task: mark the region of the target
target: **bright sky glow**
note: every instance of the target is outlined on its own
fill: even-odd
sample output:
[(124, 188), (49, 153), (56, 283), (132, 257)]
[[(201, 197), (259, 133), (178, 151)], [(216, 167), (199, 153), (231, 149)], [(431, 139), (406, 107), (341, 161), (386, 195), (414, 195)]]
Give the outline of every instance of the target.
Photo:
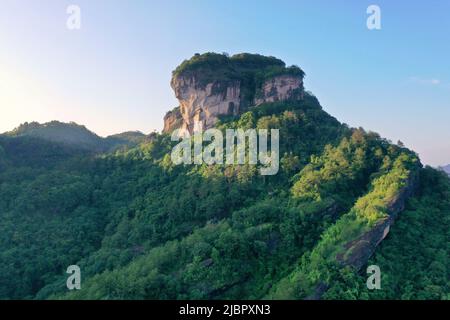
[[(209, 51), (234, 53), (249, 52), (276, 56), (289, 64), (297, 64), (306, 71), (306, 89), (312, 91), (320, 100), (325, 110), (343, 122), (375, 131), (395, 142), (399, 139), (419, 153), (424, 164), (439, 165), (450, 163), (450, 1), (351, 1), (347, 0), (273, 1), (250, 0), (242, 1), (70, 0), (2, 0), (0, 7), (0, 132), (8, 131), (26, 121), (76, 121), (103, 136), (129, 130), (140, 130), (147, 133), (162, 129), (164, 113), (178, 104), (169, 85), (171, 72), (180, 62), (196, 53)], [(371, 3), (381, 7), (382, 30), (369, 31), (366, 26), (366, 9)], [(81, 7), (82, 27), (78, 32), (66, 29), (67, 8), (71, 3)]]

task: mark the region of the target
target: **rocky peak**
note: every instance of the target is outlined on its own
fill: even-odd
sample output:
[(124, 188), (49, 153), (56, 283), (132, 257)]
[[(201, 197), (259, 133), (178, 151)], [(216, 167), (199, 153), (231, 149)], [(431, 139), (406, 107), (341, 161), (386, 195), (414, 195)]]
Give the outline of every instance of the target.
[(192, 58), (183, 62), (173, 73), (171, 85), (180, 104), (178, 112), (170, 111), (164, 118), (164, 132), (170, 132), (177, 128), (181, 128), (192, 133), (197, 125), (201, 125), (203, 129), (211, 128), (215, 125), (221, 115), (238, 115), (250, 107), (266, 103), (303, 98), (303, 80), (304, 74), (302, 70), (296, 66), (286, 67), (284, 62), (276, 58), (252, 54), (240, 54), (230, 57), (224, 54), (207, 53), (202, 55), (196, 55)]

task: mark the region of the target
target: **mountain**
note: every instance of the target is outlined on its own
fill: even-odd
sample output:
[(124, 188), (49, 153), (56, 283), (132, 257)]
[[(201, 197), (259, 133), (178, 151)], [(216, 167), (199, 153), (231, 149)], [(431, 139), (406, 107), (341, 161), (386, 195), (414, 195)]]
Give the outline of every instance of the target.
[(443, 166), (442, 169), (444, 171), (449, 175), (450, 175), (450, 163), (449, 165)]
[(85, 126), (79, 125), (73, 122), (68, 123), (64, 123), (57, 121), (53, 121), (42, 124), (35, 122), (22, 124), (14, 130), (3, 134), (9, 137), (30, 137), (63, 144), (65, 145), (82, 149), (101, 152), (108, 151), (121, 146), (133, 147), (142, 142), (146, 136), (139, 132), (127, 132), (103, 138), (88, 130)]
[(301, 99), (303, 95), (303, 82), (304, 72), (297, 66), (286, 67), (284, 62), (273, 57), (267, 57), (256, 54), (238, 54), (231, 57), (214, 53), (207, 53), (202, 55), (197, 54), (189, 60), (184, 61), (173, 73), (171, 85), (180, 104), (179, 108), (168, 113), (165, 118), (164, 132), (172, 131), (176, 125), (181, 124), (181, 129), (193, 132), (195, 122), (202, 124), (204, 129), (212, 128), (221, 116), (232, 116), (242, 114), (251, 106), (257, 106), (265, 103)]
[[(98, 156), (45, 140), (26, 136), (0, 138), (0, 299), (448, 299), (450, 290), (448, 281), (450, 213), (450, 181), (441, 171), (422, 166), (416, 153), (361, 128), (350, 128), (325, 112), (317, 98), (303, 89), (303, 71), (298, 67), (288, 67), (278, 58), (247, 54), (231, 56), (208, 53), (185, 61), (174, 71), (171, 82), (180, 105), (166, 116), (165, 132), (152, 134), (134, 147), (115, 150)], [(196, 123), (225, 132), (230, 129), (279, 129), (279, 135), (279, 168), (277, 175), (260, 175), (261, 164), (174, 164), (171, 154), (180, 141), (172, 141), (170, 133), (178, 127), (193, 133)], [(82, 290), (67, 291), (67, 267), (75, 264), (80, 267), (82, 274)], [(369, 290), (366, 285), (368, 265), (376, 265), (381, 269), (382, 290)], [(141, 136), (130, 133), (110, 139), (130, 141)], [(51, 162), (47, 161), (53, 154), (58, 156)]]
[(109, 149), (109, 150), (124, 146), (129, 147), (134, 147), (145, 141), (149, 137), (142, 133), (138, 131), (129, 131), (118, 134), (107, 136), (103, 141), (104, 141), (105, 148)]

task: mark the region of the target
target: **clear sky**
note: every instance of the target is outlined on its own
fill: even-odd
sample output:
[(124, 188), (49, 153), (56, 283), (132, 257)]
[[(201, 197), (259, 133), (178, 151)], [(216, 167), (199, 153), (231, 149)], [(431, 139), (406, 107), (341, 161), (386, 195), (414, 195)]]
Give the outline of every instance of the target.
[[(9, 130), (26, 121), (76, 121), (103, 136), (128, 130), (140, 130), (147, 133), (162, 129), (164, 113), (178, 104), (169, 85), (171, 72), (180, 62), (198, 52), (258, 53), (275, 56), (290, 64), (298, 64), (306, 73), (305, 87), (318, 97), (325, 110), (343, 122), (377, 132), (395, 142), (399, 139), (420, 154), (423, 163), (434, 165), (450, 164), (450, 0), (413, 1), (345, 0), (274, 1), (252, 0), (237, 1), (195, 0), (128, 0), (2, 0), (0, 4), (0, 132)], [(81, 7), (81, 30), (69, 31), (66, 26), (67, 8), (71, 3)], [(381, 30), (367, 30), (367, 6), (375, 4), (381, 8)]]

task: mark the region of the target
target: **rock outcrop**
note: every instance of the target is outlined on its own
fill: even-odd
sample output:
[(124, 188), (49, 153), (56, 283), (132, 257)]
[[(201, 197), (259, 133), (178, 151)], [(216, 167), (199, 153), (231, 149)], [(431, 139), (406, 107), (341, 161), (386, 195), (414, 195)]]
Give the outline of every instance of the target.
[(171, 85), (180, 104), (179, 111), (174, 110), (165, 115), (163, 132), (167, 133), (180, 128), (191, 133), (199, 127), (206, 129), (213, 127), (217, 122), (220, 116), (232, 116), (240, 114), (252, 106), (281, 101), (303, 99), (303, 80), (304, 74), (302, 70), (296, 66), (288, 67), (281, 60), (271, 57), (266, 57), (258, 55), (242, 54), (231, 57), (223, 55), (209, 53), (202, 55), (196, 55), (190, 60), (186, 61), (175, 70), (171, 81)]
[(388, 234), (391, 226), (395, 221), (399, 213), (404, 210), (406, 202), (414, 193), (417, 188), (418, 182), (418, 172), (412, 171), (407, 183), (391, 201), (388, 205), (388, 216), (376, 223), (370, 230), (354, 240), (348, 243), (344, 246), (345, 252), (337, 255), (336, 259), (343, 265), (347, 265), (351, 266), (357, 270), (359, 270), (364, 266), (375, 251), (376, 247), (383, 241)]
[(170, 132), (177, 128), (181, 127), (183, 123), (183, 119), (180, 111), (180, 107), (176, 107), (171, 111), (167, 112), (165, 116), (164, 117), (164, 125), (163, 132)]
[(295, 99), (302, 99), (304, 94), (303, 87), (303, 79), (299, 77), (288, 75), (280, 75), (265, 81), (262, 87), (258, 98), (255, 98), (254, 104), (258, 105), (266, 103), (281, 101)]
[[(188, 78), (181, 76), (172, 78), (171, 85), (180, 104), (180, 111), (182, 119), (181, 129), (187, 130), (191, 133), (195, 130), (197, 126), (201, 124), (204, 129), (213, 127), (220, 115), (235, 115), (239, 113), (241, 102), (241, 89), (239, 80), (231, 81), (216, 81), (208, 83), (203, 86), (198, 84), (198, 80), (194, 77)], [(170, 125), (169, 130), (174, 127)]]
[[(407, 201), (416, 191), (419, 184), (419, 174), (417, 169), (412, 171), (406, 184), (391, 201), (387, 207), (387, 216), (379, 221), (369, 230), (350, 242), (344, 244), (344, 252), (337, 254), (336, 259), (339, 264), (343, 266), (349, 266), (358, 271), (362, 269), (367, 263), (370, 258), (374, 253), (379, 244), (386, 238), (399, 213), (403, 211)], [(321, 299), (323, 295), (329, 288), (327, 284), (323, 282), (319, 282), (316, 286), (311, 295), (305, 298), (305, 300), (317, 300)]]

